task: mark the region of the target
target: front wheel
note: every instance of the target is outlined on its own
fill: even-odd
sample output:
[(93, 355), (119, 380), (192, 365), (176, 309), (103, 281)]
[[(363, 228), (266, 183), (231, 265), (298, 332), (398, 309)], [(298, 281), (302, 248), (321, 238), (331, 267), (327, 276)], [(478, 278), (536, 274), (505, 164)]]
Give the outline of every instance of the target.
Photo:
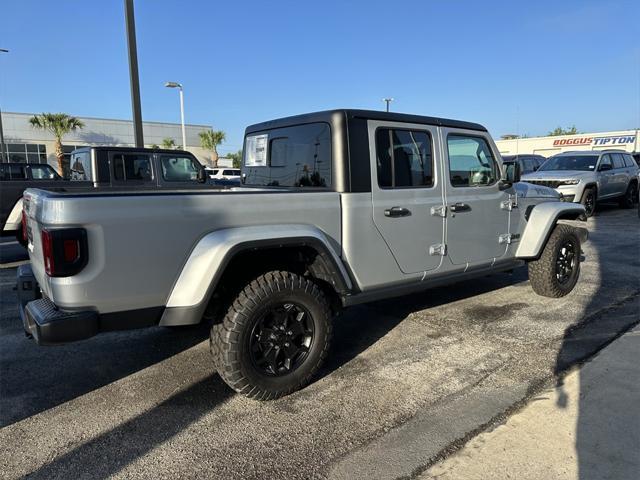
[(581, 203), (585, 206), (585, 213), (588, 218), (594, 215), (596, 207), (596, 190), (590, 187), (585, 189), (583, 195)]
[(309, 279), (291, 272), (273, 271), (257, 277), (242, 290), (229, 309), (222, 323), (214, 325), (211, 331), (210, 345), (216, 369), (221, 377), (231, 388), (251, 398), (266, 400), (274, 399), (291, 393), (307, 385), (326, 357), (332, 333), (331, 314), (328, 301), (319, 287)]
[(571, 226), (559, 224), (554, 229), (539, 259), (529, 262), (528, 267), (530, 283), (534, 291), (539, 295), (555, 298), (563, 297), (572, 291), (576, 284), (579, 276), (581, 247), (579, 237)]

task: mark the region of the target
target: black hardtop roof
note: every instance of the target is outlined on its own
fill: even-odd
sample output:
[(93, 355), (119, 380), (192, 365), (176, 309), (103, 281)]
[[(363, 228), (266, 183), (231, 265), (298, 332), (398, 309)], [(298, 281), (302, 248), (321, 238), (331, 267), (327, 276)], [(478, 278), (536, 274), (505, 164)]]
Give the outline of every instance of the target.
[(36, 165), (40, 166), (42, 165), (47, 166), (53, 169), (53, 168), (50, 164), (46, 163), (35, 163), (15, 162), (1, 162), (0, 165), (5, 166), (29, 166)]
[(162, 153), (179, 154), (184, 154), (193, 156), (192, 153), (184, 150), (172, 149), (167, 149), (159, 148), (157, 149), (144, 147), (144, 148), (100, 145), (101, 146), (91, 146), (83, 147), (75, 149), (72, 153), (74, 152), (87, 151), (92, 149), (97, 150), (119, 151), (128, 152)]
[(276, 128), (316, 122), (326, 122), (331, 123), (331, 119), (338, 115), (344, 115), (347, 119), (354, 118), (360, 118), (373, 120), (390, 121), (409, 123), (414, 123), (483, 131), (488, 131), (485, 127), (479, 124), (470, 122), (434, 117), (402, 113), (369, 110), (347, 109), (336, 109), (310, 113), (276, 119), (251, 125), (246, 128), (246, 133), (251, 133)]

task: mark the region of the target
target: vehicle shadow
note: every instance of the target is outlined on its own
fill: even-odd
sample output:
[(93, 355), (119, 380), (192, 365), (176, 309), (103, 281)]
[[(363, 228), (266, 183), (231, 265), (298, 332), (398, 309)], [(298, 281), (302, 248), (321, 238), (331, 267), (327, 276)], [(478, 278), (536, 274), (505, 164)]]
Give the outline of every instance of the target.
[(480, 295), (485, 293), (528, 281), (527, 267), (515, 268), (511, 273), (501, 272), (483, 278), (481, 282), (470, 280), (456, 283), (456, 287), (446, 286), (430, 289), (426, 291), (389, 299), (382, 300), (361, 306), (352, 307), (339, 316), (334, 322), (334, 340), (327, 360), (318, 376), (323, 378), (350, 361), (392, 330), (412, 313)]
[[(209, 326), (205, 324), (191, 327), (169, 329), (160, 327), (102, 334), (93, 338), (66, 346), (40, 347), (32, 340), (25, 337), (12, 295), (3, 295), (0, 299), (0, 382), (0, 428), (11, 424), (58, 405), (134, 373), (173, 356), (195, 345), (208, 338)], [(15, 280), (15, 269), (2, 270), (3, 285)]]
[(40, 479), (62, 478), (109, 478), (142, 457), (154, 448), (166, 442), (231, 396), (231, 391), (227, 388), (221, 388), (222, 380), (216, 375), (211, 375), (170, 397), (155, 407), (108, 431), (58, 457), (29, 474), (28, 478)]
[[(637, 235), (634, 244), (636, 255), (630, 257), (626, 266), (621, 268), (608, 262), (598, 262), (599, 289), (585, 308), (585, 315), (580, 321), (567, 329), (556, 358), (554, 373), (557, 379), (557, 407), (561, 409), (571, 408), (570, 403), (577, 404), (577, 413), (575, 439), (575, 453), (577, 457), (578, 479), (583, 480), (599, 480), (604, 478), (637, 479), (640, 466), (640, 452), (637, 441), (640, 424), (640, 408), (637, 401), (630, 401), (628, 391), (618, 395), (620, 386), (610, 382), (608, 373), (601, 379), (588, 368), (577, 371), (579, 391), (568, 393), (564, 387), (563, 378), (571, 367), (586, 360), (640, 322), (640, 254), (640, 230)], [(635, 213), (622, 217), (620, 221), (614, 221), (620, 214), (613, 205), (598, 205), (598, 215), (591, 220), (596, 226), (596, 233), (592, 237), (599, 235), (604, 238), (614, 230), (627, 229), (632, 232), (639, 227)], [(615, 242), (592, 241), (596, 256), (612, 257), (620, 254), (620, 245)], [(627, 301), (602, 309), (601, 297), (614, 296), (615, 289), (628, 284), (627, 290), (630, 294)], [(640, 373), (637, 368), (630, 373), (635, 377), (631, 382), (640, 383)], [(599, 224), (604, 226), (598, 234), (597, 229)]]

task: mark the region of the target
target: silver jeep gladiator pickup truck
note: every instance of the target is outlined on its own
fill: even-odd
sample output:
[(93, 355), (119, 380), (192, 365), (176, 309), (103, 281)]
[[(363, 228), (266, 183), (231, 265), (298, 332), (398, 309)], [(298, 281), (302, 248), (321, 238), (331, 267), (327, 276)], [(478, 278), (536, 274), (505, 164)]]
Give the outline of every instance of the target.
[(414, 115), (354, 110), (334, 110), (269, 121), (246, 128), (241, 186), (217, 191), (90, 192), (73, 194), (30, 189), (24, 195), (24, 213), (31, 265), (18, 271), (18, 287), (24, 328), (40, 344), (59, 344), (88, 338), (102, 331), (155, 325), (174, 326), (195, 324), (206, 318), (213, 322), (210, 341), (215, 369), (233, 389), (255, 399), (273, 399), (299, 389), (309, 382), (327, 354), (332, 333), (332, 319), (341, 308), (510, 269), (528, 263), (531, 286), (539, 294), (557, 298), (570, 292), (578, 281), (585, 210), (581, 204), (561, 202), (554, 189), (517, 182), (519, 174), (517, 167), (511, 179), (503, 173), (499, 153), (487, 130), (480, 124)]

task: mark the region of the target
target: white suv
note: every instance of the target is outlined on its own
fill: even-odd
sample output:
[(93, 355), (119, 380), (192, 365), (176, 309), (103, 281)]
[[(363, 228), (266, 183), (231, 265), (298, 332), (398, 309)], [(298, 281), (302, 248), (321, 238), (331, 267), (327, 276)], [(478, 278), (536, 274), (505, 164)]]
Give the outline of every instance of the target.
[(210, 178), (215, 180), (218, 179), (233, 180), (240, 179), (241, 171), (240, 169), (232, 168), (207, 168), (206, 171)]
[(594, 213), (597, 201), (611, 199), (618, 199), (621, 207), (628, 208), (633, 207), (638, 191), (638, 167), (631, 154), (621, 150), (603, 150), (601, 151), (580, 151), (564, 152), (550, 158), (535, 172), (522, 176), (522, 180), (529, 183), (554, 188), (563, 195), (564, 201), (583, 203), (588, 217)]

